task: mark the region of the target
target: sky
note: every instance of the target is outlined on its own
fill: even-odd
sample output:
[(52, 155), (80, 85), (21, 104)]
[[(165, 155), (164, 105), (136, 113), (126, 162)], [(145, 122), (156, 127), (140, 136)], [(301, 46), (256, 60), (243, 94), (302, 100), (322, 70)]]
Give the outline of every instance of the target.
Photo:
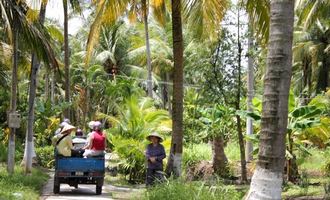
[[(46, 12), (46, 18), (52, 19), (58, 21), (62, 26), (63, 27), (64, 16), (63, 12), (63, 8), (62, 1), (56, 0), (50, 0), (47, 5)], [(69, 19), (68, 24), (68, 30), (69, 34), (73, 35), (82, 27), (84, 18), (88, 16), (89, 12), (90, 11), (84, 11), (84, 13), (80, 16), (75, 15), (75, 17)], [(39, 0), (29, 0), (28, 2), (30, 6), (34, 9), (39, 9), (38, 7), (41, 3), (37, 1)]]

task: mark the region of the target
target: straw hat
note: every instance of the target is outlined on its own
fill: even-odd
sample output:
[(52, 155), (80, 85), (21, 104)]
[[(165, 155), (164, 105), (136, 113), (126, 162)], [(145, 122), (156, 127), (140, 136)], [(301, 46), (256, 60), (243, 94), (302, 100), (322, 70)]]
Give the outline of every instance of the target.
[(163, 142), (163, 139), (161, 135), (160, 136), (157, 132), (153, 132), (147, 136), (146, 139), (149, 140), (150, 140), (150, 137), (154, 136), (152, 137), (157, 137), (159, 140), (159, 142)]
[(63, 133), (71, 131), (76, 129), (77, 128), (71, 125), (68, 124), (64, 126), (60, 133), (60, 134), (64, 134)]

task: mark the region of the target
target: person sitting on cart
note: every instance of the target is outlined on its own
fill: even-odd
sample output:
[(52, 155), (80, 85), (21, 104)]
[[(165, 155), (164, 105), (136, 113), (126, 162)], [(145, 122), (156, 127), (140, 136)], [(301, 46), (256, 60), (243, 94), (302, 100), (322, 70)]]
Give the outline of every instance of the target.
[(96, 120), (93, 124), (93, 131), (88, 138), (87, 145), (84, 147), (85, 151), (83, 155), (85, 157), (100, 156), (104, 155), (104, 153), (106, 146), (107, 140), (106, 142), (106, 137), (105, 133), (102, 132), (101, 126), (101, 122), (97, 121)]
[(65, 125), (70, 124), (70, 120), (66, 118), (59, 124), (59, 128), (55, 131), (54, 135), (55, 135), (59, 134)]
[(82, 148), (77, 150), (73, 149), (73, 147), (71, 133), (72, 131), (76, 129), (74, 126), (67, 124), (66, 124), (61, 131), (61, 132), (53, 137), (52, 140), (53, 143), (56, 148), (58, 154), (66, 157), (77, 156), (81, 156), (83, 152)]
[(77, 129), (76, 134), (75, 132), (75, 136), (72, 140), (73, 145), (74, 149), (81, 149), (85, 146), (87, 141), (85, 136), (84, 135), (83, 131), (81, 129)]
[(163, 145), (159, 143), (163, 142), (163, 138), (156, 132), (153, 132), (146, 137), (146, 139), (150, 141), (151, 143), (147, 145), (145, 153), (146, 158), (148, 163), (147, 163), (146, 184), (147, 187), (152, 185), (157, 181), (163, 181), (164, 177), (163, 176), (163, 160), (166, 156), (165, 150)]

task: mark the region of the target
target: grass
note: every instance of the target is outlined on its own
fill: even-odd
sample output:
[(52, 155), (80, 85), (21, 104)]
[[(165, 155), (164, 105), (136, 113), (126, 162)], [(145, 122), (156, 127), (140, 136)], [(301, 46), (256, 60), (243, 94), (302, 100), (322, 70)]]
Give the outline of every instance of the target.
[(148, 200), (170, 200), (168, 199), (184, 200), (188, 199), (195, 200), (224, 200), (228, 199), (235, 200), (242, 199), (244, 193), (235, 189), (234, 186), (228, 186), (224, 185), (220, 182), (211, 186), (205, 184), (205, 182), (198, 181), (190, 182), (186, 182), (182, 180), (169, 180), (162, 184), (157, 185), (147, 190), (144, 194), (143, 199)]
[(200, 161), (205, 160), (210, 161), (212, 158), (212, 150), (210, 145), (208, 144), (203, 143), (199, 144), (191, 144), (184, 148), (183, 153), (183, 164), (184, 168), (185, 168), (192, 165), (197, 163)]
[(325, 194), (324, 185), (330, 183), (330, 178), (324, 175), (325, 166), (329, 160), (330, 150), (329, 148), (325, 149), (320, 149), (313, 147), (308, 148), (308, 150), (311, 155), (305, 154), (297, 154), (298, 159), (297, 162), (300, 174), (306, 174), (306, 178), (307, 186), (303, 187), (289, 183), (288, 185), (284, 186), (282, 194), (283, 199), (288, 199), (294, 197), (306, 196), (323, 197)]
[(0, 163), (0, 199), (12, 200), (21, 199), (38, 199), (40, 195), (41, 190), (43, 186), (48, 179), (49, 178), (47, 174), (37, 169), (33, 169), (31, 175), (25, 175), (22, 168), (18, 166), (15, 167), (15, 173), (12, 175), (8, 175), (5, 164)]
[(240, 151), (239, 146), (237, 142), (230, 141), (225, 148), (225, 153), (228, 159), (228, 160), (233, 162), (236, 161), (240, 161)]
[[(211, 144), (206, 143), (202, 143), (200, 144), (191, 144), (184, 148), (183, 155), (183, 165), (184, 167), (189, 166), (203, 160), (211, 161), (212, 159), (212, 148)], [(228, 159), (233, 162), (241, 160), (240, 159), (240, 152), (238, 144), (235, 142), (229, 142), (225, 148), (225, 152)]]
[(328, 159), (330, 149), (322, 150), (315, 148), (309, 148), (308, 151), (312, 154), (310, 155), (298, 155), (298, 161), (299, 168), (300, 170), (315, 171), (322, 171), (325, 164)]
[[(206, 185), (210, 183), (198, 181), (194, 182), (188, 182), (181, 180), (172, 180), (147, 190), (140, 187), (138, 188), (134, 185), (128, 184), (124, 177), (111, 177), (106, 180), (113, 186), (131, 188), (130, 192), (125, 192), (113, 191), (113, 198), (130, 199), (154, 199), (161, 200), (166, 199), (205, 199), (209, 200), (216, 199), (241, 199), (243, 195), (247, 192), (249, 185), (224, 185), (221, 183), (213, 183), (210, 185)], [(321, 197), (325, 196), (324, 185), (326, 184), (330, 184), (330, 178), (325, 176), (324, 175), (324, 167), (330, 159), (330, 148), (323, 150), (315, 148), (307, 148), (312, 155), (304, 154), (297, 154), (299, 170), (300, 174), (305, 173), (307, 184), (305, 182), (305, 187), (289, 183), (283, 186), (282, 199), (290, 199), (294, 197), (308, 196)], [(202, 160), (212, 161), (212, 149), (210, 144), (201, 144), (187, 145), (184, 150), (183, 161), (183, 166), (184, 168)], [(240, 159), (240, 153), (238, 144), (235, 142), (231, 142), (226, 145), (225, 152), (227, 157), (231, 164), (236, 165)]]
[(288, 199), (293, 197), (310, 196), (317, 196), (322, 197), (324, 196), (324, 192), (323, 185), (311, 186), (306, 187), (308, 188), (303, 188), (298, 185), (289, 184), (288, 188), (282, 192), (282, 199)]

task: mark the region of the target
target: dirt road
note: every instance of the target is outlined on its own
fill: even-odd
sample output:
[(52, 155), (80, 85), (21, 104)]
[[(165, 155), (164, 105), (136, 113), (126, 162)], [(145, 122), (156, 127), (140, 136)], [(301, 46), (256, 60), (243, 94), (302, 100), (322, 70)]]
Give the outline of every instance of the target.
[(42, 192), (42, 197), (41, 195), (40, 200), (97, 200), (101, 200), (122, 199), (120, 200), (139, 199), (136, 195), (140, 195), (142, 190), (140, 189), (113, 186), (109, 184), (104, 184), (103, 189), (101, 195), (95, 195), (95, 185), (81, 185), (76, 189), (66, 184), (61, 184), (60, 189), (60, 194), (53, 194), (53, 173), (50, 173), (51, 178), (49, 179)]

